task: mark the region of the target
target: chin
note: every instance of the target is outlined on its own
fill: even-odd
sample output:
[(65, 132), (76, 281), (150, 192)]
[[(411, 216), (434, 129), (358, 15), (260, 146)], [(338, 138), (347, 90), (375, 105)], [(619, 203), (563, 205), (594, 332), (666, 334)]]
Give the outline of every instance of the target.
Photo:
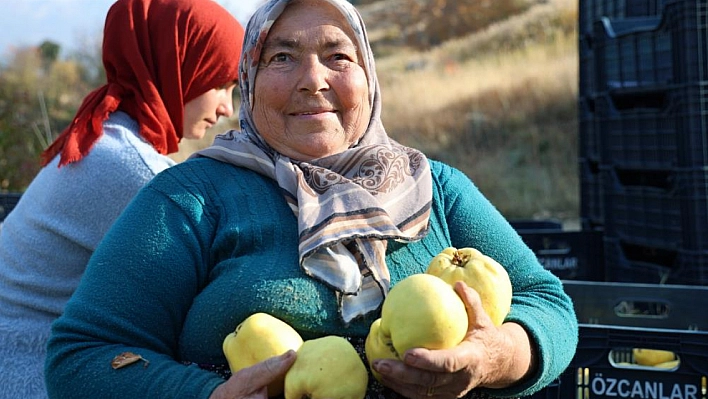
[(203, 139), (206, 135), (206, 130), (198, 130), (200, 131), (195, 131), (185, 132), (183, 135), (183, 139), (192, 140), (199, 140)]

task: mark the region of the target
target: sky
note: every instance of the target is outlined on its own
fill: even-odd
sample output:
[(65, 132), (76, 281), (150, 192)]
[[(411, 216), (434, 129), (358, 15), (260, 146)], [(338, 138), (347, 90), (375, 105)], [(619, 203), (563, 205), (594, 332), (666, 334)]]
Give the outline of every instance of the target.
[[(61, 56), (66, 55), (73, 50), (88, 38), (101, 35), (106, 13), (115, 0), (0, 0), (0, 59), (4, 58), (11, 54), (12, 48), (39, 45), (45, 40), (50, 40), (60, 45), (62, 49)], [(262, 0), (215, 0), (231, 12), (245, 27), (247, 20)]]

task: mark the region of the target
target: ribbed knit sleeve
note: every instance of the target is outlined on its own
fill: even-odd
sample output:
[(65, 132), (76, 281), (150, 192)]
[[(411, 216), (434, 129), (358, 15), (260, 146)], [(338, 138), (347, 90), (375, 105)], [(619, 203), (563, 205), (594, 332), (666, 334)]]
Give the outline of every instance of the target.
[[(110, 398), (114, 397), (151, 398), (207, 398), (217, 384), (224, 382), (219, 376), (194, 366), (188, 367), (180, 363), (179, 345), (183, 322), (194, 298), (206, 282), (204, 243), (209, 241), (212, 221), (203, 216), (201, 198), (183, 189), (178, 201), (155, 188), (174, 178), (172, 172), (156, 176), (157, 181), (141, 190), (105, 237), (90, 260), (82, 281), (61, 317), (53, 324), (45, 370), (47, 387), (50, 398)], [(111, 361), (124, 351), (140, 355), (145, 361), (118, 369), (111, 368)]]

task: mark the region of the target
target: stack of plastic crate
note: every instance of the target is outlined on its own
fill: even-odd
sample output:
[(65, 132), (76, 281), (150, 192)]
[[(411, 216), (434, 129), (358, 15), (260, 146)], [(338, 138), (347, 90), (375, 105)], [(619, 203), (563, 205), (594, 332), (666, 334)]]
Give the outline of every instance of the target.
[(631, 0), (579, 0), (579, 95), (578, 99), (579, 139), (579, 160), (581, 203), (581, 216), (583, 230), (603, 230), (605, 217), (600, 170), (600, 153), (601, 147), (599, 131), (597, 127), (598, 117), (595, 107), (596, 98), (599, 94), (595, 83), (596, 75), (596, 59), (594, 47), (594, 24), (603, 17), (619, 20), (634, 16), (647, 14), (639, 10), (634, 10), (635, 6), (628, 4)]
[(605, 276), (608, 281), (708, 285), (708, 0), (585, 0), (580, 2), (580, 69), (581, 215), (586, 226), (600, 226), (604, 232)]
[(607, 90), (597, 85), (598, 74), (605, 65), (597, 65), (605, 59), (596, 57), (596, 24), (604, 18), (615, 22), (647, 17), (655, 17), (661, 14), (661, 0), (579, 0), (579, 99), (578, 103), (579, 117), (579, 160), (582, 226), (584, 230), (600, 230), (604, 228), (605, 217), (602, 180), (600, 171), (601, 161), (601, 136), (598, 124), (599, 117), (596, 108), (596, 99), (606, 94)]

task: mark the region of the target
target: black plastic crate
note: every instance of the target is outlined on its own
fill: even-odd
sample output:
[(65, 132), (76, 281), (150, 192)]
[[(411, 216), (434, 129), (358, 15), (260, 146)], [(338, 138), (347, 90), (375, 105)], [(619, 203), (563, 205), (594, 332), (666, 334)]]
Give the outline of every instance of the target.
[(602, 181), (604, 186), (603, 197), (605, 216), (605, 231), (608, 236), (647, 246), (669, 249), (677, 249), (683, 246), (683, 226), (681, 222), (681, 203), (672, 190), (673, 184), (670, 174), (663, 171), (650, 172), (609, 168), (602, 167)]
[[(570, 366), (562, 375), (558, 399), (583, 398), (588, 399), (613, 398), (654, 398), (658, 399), (681, 398), (705, 399), (705, 380), (708, 375), (708, 333), (704, 331), (684, 331), (615, 326), (581, 325), (579, 337), (580, 343)], [(638, 348), (670, 351), (678, 354), (679, 366), (675, 369), (665, 369), (630, 365), (618, 359), (617, 355), (634, 348)]]
[(19, 201), (21, 194), (19, 193), (0, 193), (0, 221), (3, 221), (5, 218), (16, 205)]
[(596, 97), (593, 101), (597, 119), (592, 126), (596, 129), (600, 148), (600, 158), (602, 163), (630, 169), (663, 169), (701, 167), (708, 166), (708, 82), (673, 87), (665, 90), (638, 92), (615, 92)]
[(591, 230), (604, 228), (605, 220), (605, 215), (603, 199), (603, 189), (599, 163), (591, 160), (584, 159), (580, 159), (579, 163), (580, 179), (580, 215), (583, 225), (583, 230)]
[[(627, 283), (572, 281), (564, 280), (564, 289), (572, 299), (579, 324), (579, 345), (569, 366), (556, 381), (528, 399), (706, 399), (708, 395), (708, 320), (705, 310), (708, 305), (708, 287)], [(671, 351), (678, 360), (678, 365), (672, 369), (627, 364), (634, 361), (633, 352), (635, 348)]]
[(594, 24), (593, 48), (595, 52), (595, 75), (596, 93), (605, 93), (612, 90), (623, 89), (629, 89), (633, 90), (651, 88), (664, 87), (675, 82), (674, 76), (672, 42), (672, 32), (666, 20), (660, 17), (654, 17), (623, 19), (614, 19), (603, 17)]
[(660, 15), (663, 5), (669, 1), (659, 0), (580, 0), (579, 5), (579, 34), (582, 36), (591, 36), (593, 32), (593, 23), (603, 17), (613, 18), (617, 19)]
[(708, 286), (701, 286), (674, 284), (652, 284), (628, 282), (599, 282), (563, 280), (564, 291), (572, 298), (578, 322), (582, 324), (594, 324), (677, 330), (698, 330), (708, 332), (708, 314), (705, 309), (708, 308)]
[(651, 284), (672, 284), (708, 286), (708, 251), (669, 250), (637, 244), (617, 239), (613, 237), (604, 236), (605, 268), (606, 281), (625, 282), (637, 282)]
[(511, 221), (513, 225), (526, 244), (532, 249), (541, 264), (560, 278), (595, 281), (603, 281), (605, 268), (602, 253), (603, 248), (602, 237), (602, 232), (597, 230), (589, 231), (564, 231), (560, 223), (552, 221)]
[(643, 246), (669, 250), (678, 250), (703, 252), (708, 250), (708, 169), (685, 169), (645, 171), (630, 170), (601, 165), (601, 173), (605, 219), (604, 229), (607, 236)]
[[(708, 304), (708, 287), (623, 283), (564, 281), (565, 290), (573, 300), (579, 323), (579, 343), (574, 358), (557, 383), (550, 386), (542, 392), (552, 396), (540, 396), (537, 398), (578, 399), (632, 398), (655, 399), (705, 399), (708, 374), (708, 322), (705, 311)], [(634, 348), (670, 351), (676, 355), (679, 364), (671, 370), (632, 364)]]
[(595, 107), (597, 114), (597, 121), (595, 125), (600, 144), (600, 158), (602, 163), (637, 169), (670, 169), (678, 166), (679, 151), (678, 144), (678, 130), (681, 122), (678, 118), (686, 112), (680, 110), (678, 102), (668, 106), (668, 92), (641, 94), (626, 96), (615, 93), (598, 96), (595, 100)]
[(638, 90), (654, 90), (660, 87), (700, 82), (708, 78), (708, 66), (705, 61), (708, 54), (705, 37), (708, 33), (706, 22), (708, 6), (704, 0), (676, 1), (664, 5), (656, 16), (628, 18), (617, 18), (610, 16), (604, 16), (595, 21), (593, 27), (593, 45), (595, 64), (595, 74), (596, 91), (600, 93), (619, 89)]

